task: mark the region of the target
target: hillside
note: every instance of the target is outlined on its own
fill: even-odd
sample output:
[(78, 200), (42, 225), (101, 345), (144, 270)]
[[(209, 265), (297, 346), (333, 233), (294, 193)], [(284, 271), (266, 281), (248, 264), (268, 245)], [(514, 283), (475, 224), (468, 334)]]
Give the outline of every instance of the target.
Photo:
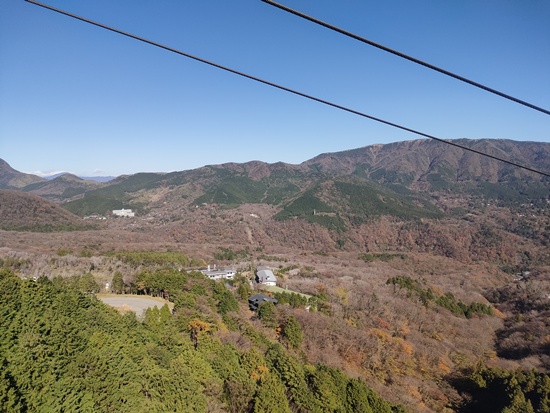
[[(80, 215), (105, 214), (100, 230), (44, 233), (0, 231), (0, 265), (25, 278), (45, 276), (37, 287), (36, 308), (55, 298), (52, 289), (80, 304), (73, 318), (87, 321), (86, 308), (95, 316), (105, 311), (65, 290), (64, 283), (86, 294), (109, 283), (117, 293), (162, 296), (174, 302), (173, 318), (155, 316), (142, 325), (130, 316), (101, 315), (103, 331), (93, 323), (75, 331), (81, 346), (63, 361), (79, 378), (79, 387), (55, 388), (68, 397), (54, 402), (66, 403), (90, 392), (103, 379), (117, 382), (122, 390), (138, 382), (149, 396), (127, 399), (145, 407), (165, 408), (160, 377), (175, 380), (174, 367), (180, 361), (172, 345), (185, 350), (218, 387), (207, 387), (193, 373), (180, 384), (197, 390), (195, 399), (216, 411), (255, 411), (262, 385), (259, 375), (253, 384), (242, 376), (243, 360), (251, 355), (284, 385), (291, 411), (334, 411), (348, 393), (349, 377), (359, 378), (392, 404), (417, 413), (497, 411), (548, 412), (550, 358), (549, 354), (550, 234), (550, 180), (429, 141), (411, 141), (322, 155), (298, 165), (254, 163), (211, 165), (189, 171), (121, 176), (100, 187), (88, 189), (62, 206)], [(516, 162), (548, 171), (550, 144), (493, 140), (462, 141), (491, 153), (511, 156)], [(278, 307), (266, 322), (247, 308), (247, 297), (260, 287), (253, 280), (257, 266), (270, 266), (278, 278)], [(91, 377), (77, 360), (104, 360), (89, 345), (106, 342), (106, 354), (116, 347), (127, 366), (133, 366), (139, 354), (140, 370), (120, 368), (128, 380), (121, 382), (104, 370)], [(236, 280), (215, 283), (186, 271), (209, 265), (232, 266), (240, 273)], [(300, 325), (303, 340), (295, 349), (283, 332), (290, 317)], [(20, 369), (11, 367), (1, 384), (29, 383)], [(13, 218), (28, 216), (27, 199), (3, 209)], [(14, 346), (16, 364), (31, 356), (32, 346)], [(116, 208), (133, 208), (138, 214), (133, 218), (114, 218), (110, 211)], [(47, 352), (51, 341), (39, 335), (18, 337), (22, 341), (36, 338)], [(310, 311), (291, 290), (312, 296)], [(175, 403), (192, 395), (175, 391), (165, 403)], [(58, 191), (83, 183), (66, 176)], [(116, 406), (118, 394), (111, 386), (103, 391)], [(40, 389), (50, 385), (48, 375), (33, 383)], [(50, 214), (44, 204), (33, 207), (42, 218)], [(227, 376), (227, 361), (239, 376)], [(21, 291), (30, 291), (34, 284), (24, 281)], [(39, 393), (23, 392), (33, 403)], [(380, 411), (355, 406), (347, 411)], [(133, 338), (121, 344), (120, 331)], [(41, 184), (24, 188), (33, 191), (47, 188)], [(112, 322), (129, 328), (108, 330)], [(49, 371), (46, 358), (37, 368)], [(192, 337), (193, 327), (204, 341)], [(306, 389), (312, 395), (296, 399)], [(19, 319), (9, 328), (20, 329)], [(61, 383), (71, 381), (62, 372)], [(274, 352), (277, 341), (285, 347)]]
[[(525, 196), (540, 197), (548, 196), (549, 187), (548, 180), (541, 180), (540, 176), (498, 161), (433, 140), (416, 140), (383, 145), (378, 145), (337, 153), (322, 154), (304, 163), (310, 167), (331, 174), (348, 175), (352, 174), (370, 178), (382, 184), (404, 186), (410, 189), (434, 192), (447, 192), (456, 191), (499, 199), (516, 200)], [(475, 140), (460, 139), (453, 142), (469, 148), (543, 171), (549, 172), (550, 144), (546, 143), (483, 139)]]
[[(11, 316), (0, 319), (1, 330), (10, 332), (9, 338), (0, 341), (0, 363), (2, 370), (0, 381), (0, 401), (5, 411), (27, 411), (162, 412), (167, 411), (190, 412), (262, 412), (321, 411), (402, 413), (403, 409), (384, 400), (362, 380), (349, 377), (340, 370), (322, 364), (310, 365), (304, 363), (294, 350), (288, 350), (257, 323), (247, 321), (242, 315), (247, 311), (229, 290), (198, 273), (190, 274), (172, 273), (158, 280), (164, 285), (179, 286), (173, 315), (167, 306), (147, 310), (141, 324), (134, 314), (119, 314), (88, 294), (99, 289), (92, 276), (50, 281), (43, 276), (36, 281), (22, 280), (9, 271), (0, 269), (0, 311)], [(288, 348), (295, 349), (290, 343), (300, 344), (301, 328), (294, 317), (289, 317), (283, 330), (284, 342)], [(200, 302), (205, 294), (209, 299), (209, 305), (203, 307), (199, 313), (189, 301)], [(202, 290), (202, 294), (181, 290), (186, 285)], [(263, 324), (270, 326), (266, 317)]]
[[(371, 215), (387, 214), (402, 217), (404, 209), (411, 210), (416, 217), (423, 215), (417, 207), (426, 208), (426, 217), (434, 217), (434, 196), (471, 196), (509, 203), (517, 203), (546, 200), (550, 191), (550, 181), (535, 174), (436, 141), (418, 140), (385, 145), (378, 145), (337, 153), (320, 155), (299, 165), (291, 165), (282, 163), (268, 164), (257, 161), (240, 164), (232, 163), (207, 166), (195, 170), (160, 174), (139, 174), (118, 178), (102, 189), (86, 191), (85, 199), (66, 206), (72, 211), (80, 214), (93, 208), (93, 202), (100, 198), (126, 204), (135, 203), (147, 208), (147, 193), (163, 188), (180, 191), (185, 202), (190, 201), (195, 204), (218, 204), (230, 207), (245, 204), (268, 204), (284, 209), (289, 206), (316, 204), (328, 212), (357, 214), (358, 199), (351, 200), (351, 205), (339, 205), (347, 202), (346, 191), (373, 193), (385, 205), (373, 200), (368, 202)], [(550, 156), (550, 144), (501, 140), (458, 140), (460, 144), (542, 170), (547, 170)], [(338, 204), (334, 208), (320, 206), (328, 203)], [(326, 192), (325, 187), (337, 188), (335, 192)], [(293, 211), (279, 216), (297, 216)], [(383, 208), (373, 207), (373, 201)], [(313, 207), (307, 210), (313, 214)]]
[[(193, 170), (168, 173), (140, 173), (129, 176), (122, 176), (103, 184), (88, 181), (66, 174), (45, 182), (41, 180), (25, 186), (19, 184), (22, 190), (65, 203), (66, 208), (79, 215), (104, 214), (115, 208), (133, 208), (143, 212), (153, 206), (156, 191), (166, 190), (180, 192), (183, 204), (216, 204), (231, 207), (246, 204), (267, 204), (277, 207), (277, 219), (304, 218), (322, 208), (319, 212), (360, 218), (389, 215), (401, 218), (414, 218), (423, 217), (432, 218), (450, 205), (442, 205), (441, 197), (491, 199), (499, 203), (516, 204), (546, 201), (550, 192), (549, 180), (515, 167), (433, 140), (417, 140), (384, 145), (377, 145), (336, 153), (322, 154), (297, 166), (283, 163), (268, 164), (257, 161), (240, 164), (231, 163), (207, 166)], [(547, 170), (550, 156), (550, 144), (504, 140), (463, 140), (456, 143), (541, 170)], [(22, 175), (4, 163), (4, 168), (0, 172), (0, 182), (15, 182), (13, 177)], [(328, 227), (343, 227), (343, 223), (325, 218), (315, 220)], [(371, 194), (369, 198), (348, 197), (349, 191), (355, 193)]]
[(88, 191), (99, 188), (103, 185), (97, 181), (85, 180), (72, 174), (64, 173), (52, 179), (45, 181), (34, 183), (21, 188), (24, 192), (29, 192), (58, 202), (70, 200)]
[[(417, 140), (385, 145), (376, 145), (343, 152), (320, 155), (299, 165), (281, 163), (271, 164), (255, 161), (242, 164), (231, 163), (207, 166), (193, 170), (168, 173), (142, 173), (119, 177), (105, 184), (86, 181), (70, 175), (63, 175), (52, 180), (28, 185), (22, 190), (55, 199), (71, 212), (82, 217), (92, 215), (110, 216), (113, 209), (131, 208), (143, 219), (111, 222), (113, 228), (127, 229), (128, 225), (141, 231), (171, 233), (174, 239), (184, 242), (191, 239), (214, 242), (223, 234), (223, 240), (259, 247), (267, 245), (292, 246), (303, 249), (336, 250), (377, 250), (384, 248), (402, 251), (431, 252), (467, 261), (498, 255), (505, 265), (517, 266), (516, 254), (526, 250), (535, 257), (541, 256), (539, 244), (548, 242), (550, 179), (431, 140)], [(543, 170), (549, 169), (550, 144), (501, 140), (462, 140), (458, 143)]]
[(4, 160), (0, 159), (0, 189), (19, 189), (31, 184), (36, 183), (43, 182), (46, 180), (39, 177), (31, 174), (27, 174), (19, 172), (14, 169)]
[(84, 223), (81, 219), (54, 203), (36, 195), (28, 194), (13, 190), (0, 190), (0, 228), (6, 230), (31, 231), (47, 231), (62, 230), (81, 229), (85, 227)]
[[(497, 257), (506, 265), (518, 266), (516, 256), (526, 250), (535, 258), (545, 256), (539, 246), (550, 241), (548, 233), (550, 181), (539, 176), (433, 141), (419, 140), (386, 145), (377, 145), (339, 153), (321, 155), (300, 165), (268, 164), (257, 161), (240, 164), (211, 165), (193, 170), (163, 174), (143, 173), (118, 178), (102, 188), (87, 191), (82, 198), (63, 204), (67, 209), (81, 216), (97, 213), (108, 215), (112, 209), (131, 208), (147, 219), (112, 223), (118, 228), (132, 227), (141, 231), (169, 232), (176, 241), (187, 242), (194, 239), (213, 243), (222, 235), (223, 241), (256, 247), (272, 245), (329, 251), (340, 250), (391, 250), (434, 253), (466, 261)], [(511, 154), (514, 161), (544, 170), (548, 169), (550, 144), (499, 140), (460, 141), (493, 154)]]
[[(52, 332), (40, 340), (41, 353), (36, 355), (29, 371), (49, 371), (50, 366), (70, 366), (70, 371), (80, 377), (81, 385), (50, 393), (53, 402), (68, 403), (93, 390), (94, 380), (116, 381), (120, 386), (108, 386), (104, 393), (115, 402), (119, 390), (137, 380), (157, 392), (163, 391), (148, 374), (150, 367), (159, 374), (173, 374), (168, 362), (187, 348), (186, 357), (198, 356), (212, 381), (220, 379), (224, 386), (232, 386), (233, 376), (226, 374), (239, 372), (243, 354), (253, 352), (286, 386), (288, 401), (296, 411), (319, 411), (313, 407), (319, 398), (330, 406), (343, 404), (342, 395), (347, 394), (338, 384), (346, 380), (334, 368), (352, 377), (358, 377), (392, 403), (404, 406), (407, 412), (476, 412), (476, 405), (523, 406), (506, 392), (512, 388), (539, 407), (550, 389), (544, 380), (550, 366), (545, 348), (550, 326), (546, 326), (544, 291), (548, 291), (548, 271), (539, 271), (535, 277), (519, 284), (486, 262), (470, 264), (428, 254), (402, 253), (330, 253), (271, 248), (238, 250), (233, 244), (223, 249), (214, 245), (170, 243), (169, 238), (130, 232), (107, 233), (34, 234), (35, 244), (41, 247), (41, 254), (11, 252), (2, 262), (24, 276), (47, 275), (52, 281), (41, 279), (35, 288), (30, 280), (8, 288), (13, 300), (0, 300), (6, 305), (23, 301), (19, 317), (6, 318), (10, 331), (19, 332), (29, 319)], [(169, 296), (174, 304), (173, 318), (150, 314), (142, 326), (133, 317), (109, 315), (88, 300), (90, 288), (96, 291), (110, 281), (115, 293)], [(275, 296), (280, 302), (271, 318), (262, 319), (246, 308), (246, 298), (252, 294), (250, 264), (272, 266), (283, 287), (313, 296), (314, 310), (306, 311), (303, 302), (284, 295)], [(79, 362), (93, 351), (112, 346), (118, 348), (127, 365), (134, 366), (133, 354), (142, 362), (140, 370), (100, 369), (91, 374)], [(194, 251), (210, 263), (238, 266), (241, 276), (233, 282), (214, 282), (201, 275), (179, 270), (204, 265), (178, 251)], [(22, 384), (32, 381), (34, 390), (51, 384), (49, 374), (25, 376), (19, 366), (32, 349), (14, 344), (10, 353), (9, 374)], [(291, 317), (298, 321), (302, 334), (295, 351), (283, 329)], [(60, 338), (68, 341), (69, 353), (57, 360)], [(31, 242), (30, 234), (15, 235), (17, 249)], [(204, 395), (226, 404), (231, 391)], [(307, 395), (308, 405), (297, 409), (296, 391)], [(518, 368), (542, 370), (527, 377), (515, 372)], [(63, 283), (87, 295), (79, 298), (65, 290)], [(190, 372), (180, 384), (193, 385), (196, 376)], [(36, 400), (37, 391), (23, 391), (25, 400)], [(170, 403), (190, 396), (174, 391)], [(514, 307), (532, 302), (523, 316)], [(193, 325), (201, 336), (193, 350)], [(10, 339), (25, 342), (27, 335), (14, 333)], [(220, 411), (254, 411), (250, 406), (233, 410), (229, 407)], [(57, 380), (70, 380), (62, 367)], [(42, 325), (37, 312), (47, 307)], [(491, 391), (485, 391), (480, 378), (491, 384)], [(291, 355), (275, 349), (279, 341)], [(249, 402), (257, 388), (253, 386), (245, 399)], [(521, 343), (520, 351), (511, 353), (514, 343)], [(226, 371), (218, 355), (232, 366)], [(61, 334), (65, 327), (72, 333), (68, 338)], [(55, 398), (66, 392), (76, 397)], [(126, 375), (123, 383), (118, 381), (120, 371)], [(12, 236), (0, 240), (0, 248)], [(126, 342), (118, 334), (133, 337)], [(102, 341), (89, 339), (96, 333)], [(538, 383), (535, 392), (529, 383)], [(497, 310), (507, 308), (507, 316)], [(72, 322), (63, 321), (68, 313)]]
[[(276, 246), (329, 251), (377, 251), (385, 249), (409, 252), (427, 252), (467, 261), (498, 257), (502, 266), (520, 267), (522, 263), (516, 258), (527, 251), (537, 262), (545, 260), (543, 245), (548, 243), (550, 180), (537, 175), (436, 141), (418, 140), (384, 145), (376, 145), (343, 152), (320, 155), (299, 165), (281, 163), (269, 164), (258, 161), (207, 166), (193, 170), (167, 173), (142, 173), (119, 177), (105, 184), (92, 183), (69, 175), (63, 175), (51, 181), (29, 185), (22, 190), (57, 199), (69, 211), (82, 217), (97, 214), (110, 217), (113, 209), (130, 208), (137, 212), (139, 218), (130, 221), (116, 220), (109, 223), (112, 228), (171, 235), (172, 239), (182, 242), (197, 241), (214, 243), (220, 240), (253, 247)], [(550, 157), (550, 144), (501, 140), (460, 140), (458, 143), (546, 171)]]

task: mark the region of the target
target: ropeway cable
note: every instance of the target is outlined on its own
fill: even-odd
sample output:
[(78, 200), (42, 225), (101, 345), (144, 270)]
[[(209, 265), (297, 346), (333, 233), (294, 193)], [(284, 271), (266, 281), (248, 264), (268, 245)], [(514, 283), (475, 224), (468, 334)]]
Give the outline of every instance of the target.
[(468, 151), (523, 169), (548, 177), (550, 177), (550, 173), (541, 171), (504, 159), (440, 138), (379, 118), (364, 113), (326, 100), (321, 99), (281, 85), (247, 74), (193, 55), (165, 45), (138, 36), (91, 20), (48, 5), (32, 0), (24, 0), (27, 2), (61, 14), (96, 26), (125, 36), (160, 48), (220, 69), (267, 85), (335, 108), (396, 128), (421, 136), (441, 142)]
[(453, 78), (499, 96), (525, 106), (543, 113), (550, 116), (550, 111), (494, 89), (454, 73), (431, 64), (398, 51), (360, 36), (330, 24), (284, 5), (278, 3), (271, 0), (260, 0), (266, 3), (322, 26), (339, 33), (377, 48), (433, 70)]

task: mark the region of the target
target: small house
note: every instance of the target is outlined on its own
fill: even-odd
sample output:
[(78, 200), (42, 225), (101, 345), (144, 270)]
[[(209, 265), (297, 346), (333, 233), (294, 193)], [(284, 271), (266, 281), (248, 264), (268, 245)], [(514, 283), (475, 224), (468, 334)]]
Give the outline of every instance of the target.
[(259, 305), (265, 302), (272, 302), (277, 305), (278, 301), (277, 299), (276, 299), (263, 294), (256, 294), (248, 298), (248, 301), (250, 310), (255, 311), (258, 309)]
[(269, 269), (259, 269), (257, 272), (256, 277), (256, 281), (261, 284), (268, 286), (276, 286), (277, 280), (275, 276), (271, 270)]

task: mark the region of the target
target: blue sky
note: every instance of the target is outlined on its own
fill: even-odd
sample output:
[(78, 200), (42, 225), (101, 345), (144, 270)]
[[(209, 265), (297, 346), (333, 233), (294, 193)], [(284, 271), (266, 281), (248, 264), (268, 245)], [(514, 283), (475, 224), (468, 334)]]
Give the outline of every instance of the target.
[[(117, 175), (148, 171), (186, 170), (209, 164), (251, 161), (300, 163), (318, 154), (418, 138), (414, 135), (277, 90), (44, 9), (21, 0), (0, 1), (0, 157), (17, 170), (34, 173), (67, 171), (83, 175)], [(48, 0), (48, 4), (299, 91), (442, 138), (498, 138), (550, 142), (550, 117), (352, 40), (256, 0), (148, 0), (104, 0), (72, 1)], [(464, 0), (444, 1), (286, 0), (283, 4), (546, 109), (550, 109), (550, 2), (546, 0)]]

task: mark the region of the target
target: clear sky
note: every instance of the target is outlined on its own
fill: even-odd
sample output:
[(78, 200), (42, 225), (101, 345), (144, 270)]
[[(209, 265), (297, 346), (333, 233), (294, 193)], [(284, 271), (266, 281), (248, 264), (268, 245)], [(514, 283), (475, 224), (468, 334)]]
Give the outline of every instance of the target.
[[(373, 144), (415, 139), (417, 136), (263, 85), (55, 13), (21, 0), (0, 0), (0, 157), (17, 170), (34, 173), (67, 171), (86, 176), (131, 174), (136, 172), (187, 170), (212, 163), (257, 161), (299, 163), (321, 153), (351, 149)], [(442, 138), (499, 138), (550, 142), (550, 117), (337, 34), (257, 0), (82, 0), (78, 1), (44, 0), (50, 5), (256, 76)], [(286, 0), (283, 4), (546, 109), (550, 109), (550, 0), (383, 0)]]

